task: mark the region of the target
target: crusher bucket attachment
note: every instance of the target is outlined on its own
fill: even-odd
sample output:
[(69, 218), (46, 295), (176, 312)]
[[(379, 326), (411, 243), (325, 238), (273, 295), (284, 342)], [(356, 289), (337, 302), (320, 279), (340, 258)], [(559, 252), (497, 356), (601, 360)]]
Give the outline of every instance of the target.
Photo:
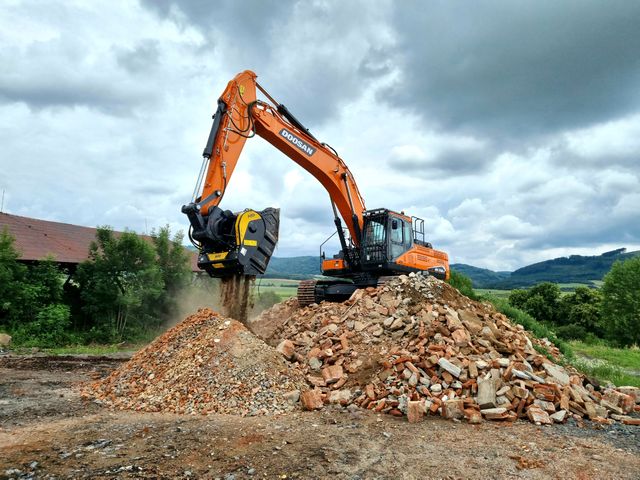
[(264, 274), (277, 243), (279, 226), (279, 209), (268, 208), (261, 211), (247, 210), (236, 213), (213, 206), (205, 216), (201, 214), (196, 204), (191, 203), (182, 207), (183, 213), (187, 214), (191, 224), (190, 238), (199, 245), (198, 267), (205, 271), (212, 277), (222, 278), (237, 275), (254, 276)]

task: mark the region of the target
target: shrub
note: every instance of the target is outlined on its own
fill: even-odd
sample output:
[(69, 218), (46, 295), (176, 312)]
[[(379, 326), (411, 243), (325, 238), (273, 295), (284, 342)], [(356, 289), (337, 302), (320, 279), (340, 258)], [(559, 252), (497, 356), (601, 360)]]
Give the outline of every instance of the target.
[(602, 287), (602, 307), (601, 312), (603, 325), (607, 336), (612, 342), (622, 346), (629, 346), (635, 344), (640, 344), (640, 255), (623, 262), (616, 262), (604, 279), (604, 283)]
[(567, 340), (584, 340), (588, 333), (585, 328), (579, 325), (573, 324), (561, 326), (555, 329), (555, 331), (558, 337)]
[(40, 309), (33, 321), (27, 321), (22, 323), (13, 331), (15, 344), (23, 346), (55, 347), (69, 342), (73, 340), (68, 331), (70, 324), (70, 314), (69, 309), (66, 305), (58, 304), (52, 304)]
[(463, 274), (453, 270), (450, 270), (450, 277), (448, 281), (449, 284), (460, 291), (464, 295), (470, 298), (477, 300), (478, 296), (472, 286), (472, 280)]

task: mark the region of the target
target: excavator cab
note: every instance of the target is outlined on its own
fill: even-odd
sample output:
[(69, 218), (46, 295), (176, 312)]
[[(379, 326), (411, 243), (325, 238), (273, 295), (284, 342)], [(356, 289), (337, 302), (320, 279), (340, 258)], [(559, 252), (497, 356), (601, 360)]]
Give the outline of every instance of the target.
[(425, 241), (424, 230), (424, 220), (417, 217), (412, 217), (385, 209), (367, 210), (363, 215), (363, 233), (359, 258), (362, 270), (366, 272), (375, 272), (380, 275), (392, 275), (413, 272), (427, 272), (431, 275), (444, 280), (448, 277), (448, 257), (445, 253), (434, 250), (431, 244)]
[(410, 250), (413, 244), (413, 238), (412, 219), (402, 214), (385, 209), (364, 211), (363, 220), (363, 233), (361, 247), (360, 261), (364, 270), (376, 270), (392, 268), (394, 261)]
[(351, 273), (350, 263), (359, 265), (359, 269), (371, 278), (423, 271), (441, 279), (448, 278), (448, 258), (445, 253), (434, 250), (431, 244), (425, 241), (424, 221), (417, 217), (409, 217), (403, 214), (386, 209), (365, 210), (363, 217), (362, 239), (359, 248), (353, 247), (349, 248), (346, 257), (343, 251), (333, 259), (323, 261), (323, 275), (339, 277), (349, 277)]

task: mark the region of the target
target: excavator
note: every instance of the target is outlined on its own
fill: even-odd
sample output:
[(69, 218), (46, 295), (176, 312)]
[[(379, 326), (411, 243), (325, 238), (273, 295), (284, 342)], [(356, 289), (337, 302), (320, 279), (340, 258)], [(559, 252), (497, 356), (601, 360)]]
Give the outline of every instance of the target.
[[(412, 272), (420, 272), (442, 279), (449, 279), (448, 254), (434, 249), (425, 239), (424, 220), (384, 208), (367, 210), (352, 173), (333, 148), (317, 139), (286, 107), (275, 100), (258, 82), (255, 72), (245, 70), (231, 80), (218, 100), (211, 130), (203, 154), (203, 161), (191, 202), (182, 207), (190, 222), (189, 237), (199, 251), (198, 266), (212, 277), (223, 279), (236, 276), (250, 277), (264, 274), (278, 241), (279, 209), (269, 208), (259, 211), (249, 209), (236, 213), (219, 207), (247, 139), (260, 136), (316, 178), (329, 194), (336, 230), (341, 250), (329, 259), (321, 249), (321, 272), (325, 279), (301, 281), (298, 288), (298, 301), (301, 306), (328, 301), (345, 301), (358, 289), (382, 284), (391, 277)], [(259, 90), (267, 101), (256, 98)]]

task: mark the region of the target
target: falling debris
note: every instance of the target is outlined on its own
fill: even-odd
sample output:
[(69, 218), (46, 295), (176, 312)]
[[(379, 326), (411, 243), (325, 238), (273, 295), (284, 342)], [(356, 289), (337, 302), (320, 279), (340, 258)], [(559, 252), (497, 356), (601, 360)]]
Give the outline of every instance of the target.
[(251, 290), (255, 280), (254, 276), (238, 275), (222, 278), (221, 283), (220, 297), (224, 315), (232, 318), (246, 324), (248, 313), (251, 308)]

